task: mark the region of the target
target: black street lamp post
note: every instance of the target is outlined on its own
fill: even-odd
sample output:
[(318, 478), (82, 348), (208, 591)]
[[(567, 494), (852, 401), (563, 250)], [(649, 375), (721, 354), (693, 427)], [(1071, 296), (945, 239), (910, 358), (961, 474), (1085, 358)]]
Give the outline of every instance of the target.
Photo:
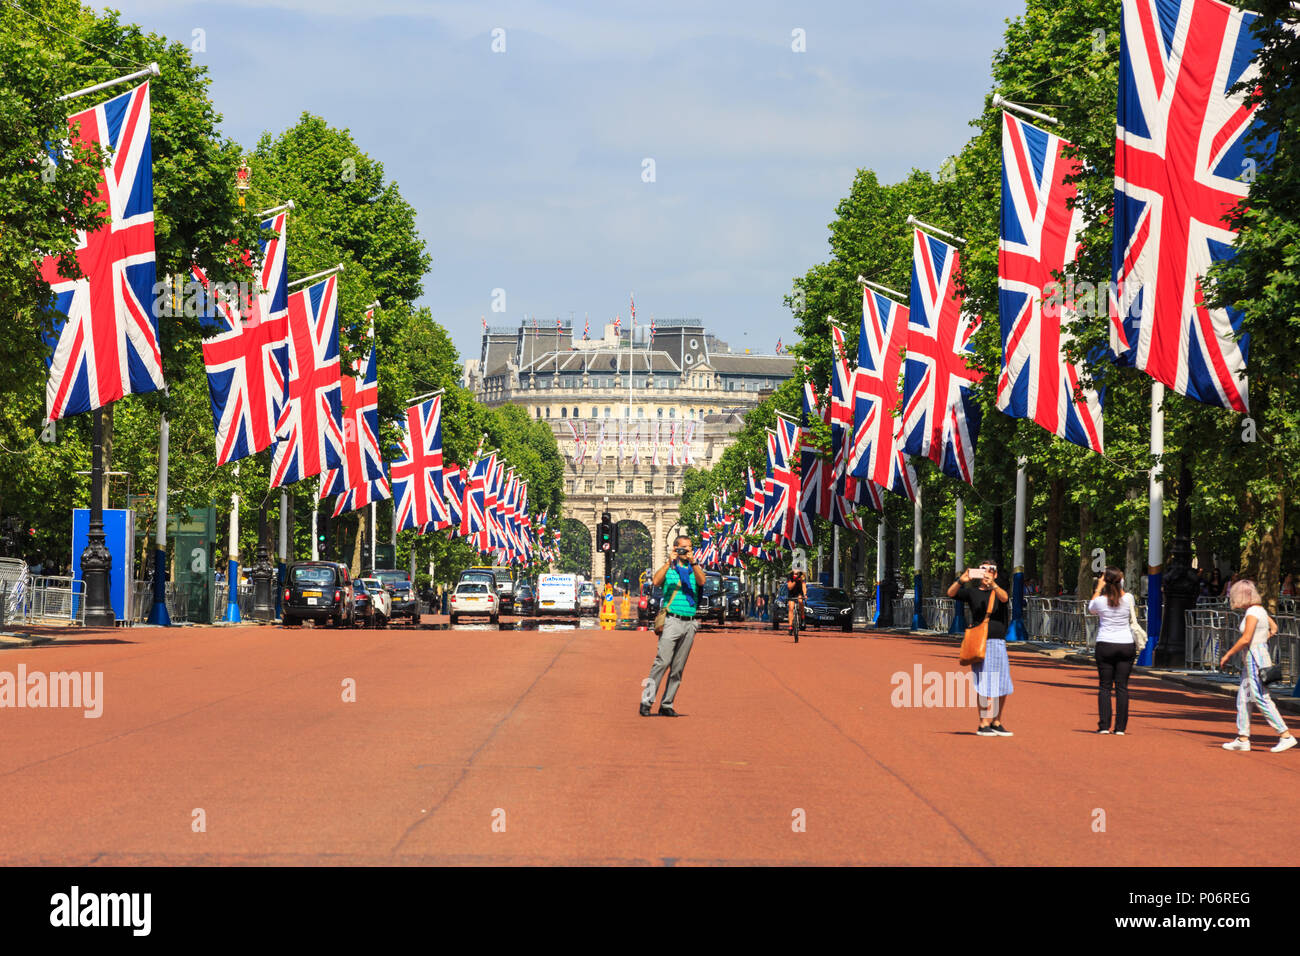
[(274, 620), (275, 612), (275, 604), (271, 584), (275, 571), (270, 561), (269, 527), (267, 515), (267, 506), (264, 498), (259, 511), (259, 540), (257, 554), (257, 562), (250, 573), (254, 586), (254, 605), (252, 611), (253, 619), (260, 623), (268, 623)]
[(857, 530), (857, 557), (856, 564), (857, 578), (853, 591), (853, 610), (852, 627), (856, 630), (866, 630), (870, 625), (870, 610), (871, 592), (867, 583), (866, 574), (866, 548), (863, 530)]
[(110, 582), (112, 555), (105, 543), (102, 502), (104, 476), (103, 465), (103, 428), (102, 407), (93, 411), (93, 450), (91, 480), (91, 500), (87, 544), (81, 555), (81, 571), (85, 589), (85, 626), (111, 627), (115, 626), (115, 617), (110, 598)]

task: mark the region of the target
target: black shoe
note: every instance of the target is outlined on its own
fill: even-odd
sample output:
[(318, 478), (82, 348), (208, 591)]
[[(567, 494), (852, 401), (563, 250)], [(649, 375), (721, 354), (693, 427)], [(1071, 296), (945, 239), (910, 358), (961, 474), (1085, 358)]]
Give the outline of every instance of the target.
[(675, 710), (670, 707), (665, 707), (661, 706), (657, 712), (659, 716), (672, 717), (676, 717), (680, 716)]
[(991, 726), (979, 726), (976, 731), (976, 735), (989, 737), (998, 735), (994, 731)]
[(639, 714), (643, 717), (651, 716), (651, 705), (642, 702), (639, 707)]
[(1007, 729), (999, 722), (990, 725), (989, 728), (996, 736), (1007, 737), (1014, 736), (1012, 732)]

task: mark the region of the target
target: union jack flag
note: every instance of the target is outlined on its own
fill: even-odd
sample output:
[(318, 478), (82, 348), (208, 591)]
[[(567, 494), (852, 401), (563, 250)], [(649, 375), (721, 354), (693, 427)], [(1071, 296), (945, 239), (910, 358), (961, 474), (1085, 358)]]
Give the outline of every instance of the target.
[(1231, 87), (1256, 75), (1258, 41), (1249, 27), (1256, 17), (1217, 0), (1123, 0), (1119, 98), (1116, 141), (1111, 348), (1122, 364), (1131, 364), (1182, 395), (1210, 404), (1247, 412), (1247, 338), (1239, 335), (1243, 312), (1206, 307), (1200, 280), (1215, 262), (1231, 257), (1236, 235), (1223, 218), (1249, 190), (1240, 177), (1246, 165), (1245, 142), (1254, 118), (1243, 93), (1229, 95)]
[(850, 449), (853, 433), (854, 415), (855, 375), (848, 362), (843, 331), (837, 326), (832, 324), (832, 350), (831, 399), (826, 410), (826, 419), (831, 431), (832, 446), (831, 477), (837, 490), (842, 492), (844, 481), (848, 471)]
[(387, 477), (382, 477), (350, 486), (336, 498), (333, 516), (337, 517), (346, 512), (355, 511), (371, 504), (376, 501), (391, 499), (391, 491)]
[(930, 458), (947, 474), (971, 484), (981, 411), (971, 392), (971, 387), (984, 374), (968, 366), (966, 358), (974, 353), (970, 339), (980, 320), (963, 312), (955, 281), (960, 271), (959, 253), (956, 248), (915, 228), (914, 235), (911, 299), (904, 375), (903, 452)]
[(997, 388), (997, 407), (1011, 417), (1030, 419), (1060, 437), (1100, 453), (1103, 449), (1102, 411), (1098, 394), (1094, 390), (1079, 391), (1080, 368), (1065, 359), (1065, 348), (1073, 338), (1061, 323), (1074, 317), (1073, 308), (1064, 302), (1054, 275), (1075, 260), (1078, 250), (1078, 235), (1083, 225), (1082, 210), (1070, 208), (1078, 187), (1068, 180), (1080, 173), (1080, 161), (1066, 156), (1067, 141), (1003, 112), (1003, 164), (999, 266), (999, 316), (1004, 360)]
[(470, 467), (464, 490), (464, 504), (460, 529), (460, 536), (467, 538), (473, 537), (477, 541), (486, 530), (485, 511), (485, 502), (487, 477), (495, 459), (495, 454), (484, 457), (477, 457)]
[(344, 411), (344, 444), (343, 467), (328, 471), (323, 484), (325, 494), (343, 495), (353, 486), (384, 479), (384, 468), (380, 452), (378, 432), (377, 363), (375, 350), (371, 348), (363, 378), (344, 377), (342, 381), (342, 404)]
[(445, 501), (448, 508), (449, 518), (453, 531), (458, 532), (463, 523), (464, 503), (466, 484), (466, 470), (454, 463), (447, 463), (443, 469), (445, 493)]
[(257, 293), (240, 302), (232, 302), (211, 285), (206, 275), (196, 265), (191, 272), (208, 297), (202, 312), (214, 320), (218, 331), (203, 340), (202, 349), (212, 409), (218, 466), (238, 460), (268, 448), (273, 441), (288, 379), (288, 303), (286, 261), (287, 212), (261, 223), (264, 230), (274, 231), (274, 237), (262, 242)]
[(288, 297), (289, 350), (289, 375), (287, 396), (279, 416), (272, 464), (271, 487), (280, 487), (343, 465), (342, 391), (337, 314), (337, 276), (333, 275)]
[(589, 315), (585, 313), (584, 320), (584, 327), (583, 340), (585, 341), (589, 339)]
[(815, 388), (811, 379), (805, 379), (803, 397), (802, 440), (800, 448), (800, 486), (799, 505), (792, 539), (796, 545), (813, 546), (815, 541), (813, 518), (818, 516), (830, 521), (832, 489), (831, 484), (825, 480), (826, 463), (819, 448), (814, 443), (814, 434), (810, 426), (814, 416), (820, 416)]
[(858, 362), (854, 387), (853, 442), (849, 457), (849, 476), (870, 481), (880, 487), (915, 501), (917, 479), (911, 463), (902, 450), (902, 420), (896, 410), (900, 401), (899, 380), (903, 363), (902, 353), (906, 345), (909, 315), (908, 308), (881, 294), (864, 288), (863, 309), (858, 344)]
[(44, 257), (40, 269), (54, 296), (55, 329), (46, 341), (51, 348), (46, 395), (46, 422), (100, 408), (127, 395), (156, 391), (164, 386), (157, 320), (151, 307), (156, 277), (152, 178), (149, 83), (69, 117), (72, 140), (98, 145), (111, 160), (103, 171), (94, 199), (107, 203), (102, 225), (92, 231), (78, 233), (75, 254), (83, 279), (65, 279), (58, 274), (61, 257)]
[(450, 518), (445, 500), (441, 420), (442, 394), (406, 410), (401, 447), (402, 457), (390, 465), (390, 472), (399, 530), (436, 530), (448, 525)]
[(771, 475), (771, 489), (767, 500), (765, 529), (771, 538), (791, 538), (799, 508), (800, 480), (793, 467), (794, 457), (799, 449), (800, 427), (794, 423), (782, 418), (777, 418), (777, 429), (768, 433), (768, 450)]

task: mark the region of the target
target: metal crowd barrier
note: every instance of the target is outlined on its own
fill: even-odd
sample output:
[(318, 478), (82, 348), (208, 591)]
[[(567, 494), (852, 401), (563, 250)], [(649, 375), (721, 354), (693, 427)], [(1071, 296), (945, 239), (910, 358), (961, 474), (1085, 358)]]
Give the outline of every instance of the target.
[(69, 577), (53, 576), (31, 577), (25, 598), (22, 619), (28, 623), (84, 623), (85, 606), (83, 581)]
[(929, 629), (945, 633), (949, 630), (955, 615), (955, 604), (953, 599), (945, 597), (923, 598), (922, 608), (925, 620)]
[[(213, 622), (219, 622), (224, 621), (228, 603), (228, 585), (223, 583), (215, 584), (213, 606)], [(254, 589), (252, 584), (238, 586), (237, 598), (242, 618), (246, 619), (250, 617), (254, 603)]]
[(912, 621), (914, 616), (914, 599), (910, 597), (894, 599), (893, 604), (894, 622), (896, 627), (910, 627)]

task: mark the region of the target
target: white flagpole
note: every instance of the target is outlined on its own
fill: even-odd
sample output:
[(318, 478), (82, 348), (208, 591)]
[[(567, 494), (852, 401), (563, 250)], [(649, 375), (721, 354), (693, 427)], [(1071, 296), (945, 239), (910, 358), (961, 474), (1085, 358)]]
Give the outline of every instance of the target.
[(992, 105), (996, 108), (1000, 108), (1039, 119), (1052, 125), (1060, 125), (1057, 118), (1030, 108), (1007, 100), (999, 94), (995, 94), (992, 99)]
[(149, 76), (160, 76), (160, 66), (155, 62), (151, 62), (147, 67), (127, 75), (93, 85), (56, 98), (56, 102), (62, 102), (88, 95), (123, 83)]
[(311, 523), (311, 559), (317, 562), (320, 558), (319, 551), (318, 530), (320, 490), (323, 486), (323, 478), (318, 481), (318, 487), (313, 497), (313, 505)]
[[(239, 563), (238, 541), (239, 537), (239, 509), (240, 499), (237, 491), (232, 493), (228, 548), (227, 605), (224, 620), (228, 623), (241, 623), (241, 616), (238, 601)], [(237, 461), (233, 470), (234, 477), (238, 480), (240, 465)]]
[[(965, 567), (965, 514), (964, 499), (959, 495), (955, 502), (955, 575), (959, 578)], [(954, 600), (954, 614), (949, 630), (950, 634), (963, 634), (966, 626), (962, 601)]]
[(949, 232), (940, 229), (923, 222), (918, 219), (913, 215), (909, 215), (907, 221), (908, 226), (914, 226), (922, 230), (945, 238), (962, 245), (966, 243), (965, 239)]
[(167, 418), (164, 413), (160, 418), (159, 459), (158, 469), (156, 545), (154, 571), (153, 603), (148, 616), (148, 623), (159, 626), (170, 626), (171, 622), (166, 605), (165, 579), (166, 575), (167, 521), (169, 426)]
[(923, 585), (923, 554), (922, 539), (923, 521), (922, 498), (922, 488), (918, 484), (914, 505), (914, 558), (913, 562), (914, 580), (914, 611), (912, 625), (913, 630), (923, 630), (926, 626), (924, 614), (922, 589)]
[(336, 266), (306, 277), (292, 281), (287, 283), (287, 288), (291, 288), (295, 286), (305, 284), (327, 276), (345, 271), (345, 267), (342, 262)]
[(1150, 442), (1151, 454), (1157, 459), (1149, 474), (1149, 526), (1146, 629), (1148, 634), (1148, 642), (1136, 661), (1143, 666), (1150, 666), (1153, 660), (1154, 650), (1159, 641), (1162, 622), (1163, 508), (1163, 464), (1160, 459), (1164, 452), (1164, 423), (1163, 404), (1165, 388), (1162, 382), (1153, 380), (1151, 400), (1151, 431)]
[(1027, 494), (1026, 458), (1022, 456), (1018, 460), (1016, 479), (1015, 523), (1013, 549), (1013, 569), (1011, 601), (1011, 619), (1006, 638), (1009, 643), (1028, 639), (1024, 623), (1024, 577)]

